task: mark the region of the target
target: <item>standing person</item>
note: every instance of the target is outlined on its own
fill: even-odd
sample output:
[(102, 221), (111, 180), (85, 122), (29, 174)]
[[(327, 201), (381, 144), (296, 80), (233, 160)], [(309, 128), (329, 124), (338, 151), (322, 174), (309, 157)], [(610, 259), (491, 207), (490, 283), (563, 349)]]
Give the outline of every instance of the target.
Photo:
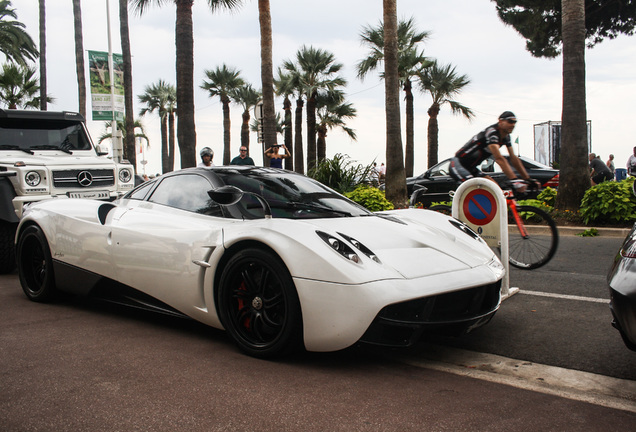
[(612, 174), (613, 179), (614, 178), (616, 169), (615, 170), (614, 155), (610, 153), (608, 161), (607, 160), (606, 164), (608, 168)]
[(629, 175), (636, 176), (636, 147), (634, 147), (633, 150), (633, 154), (628, 158), (626, 169), (627, 167), (627, 172)]
[(252, 158), (247, 155), (247, 149), (245, 146), (241, 146), (239, 150), (239, 156), (234, 157), (230, 163), (230, 165), (250, 165), (254, 166), (255, 164)]
[(590, 153), (589, 157), (591, 172), (591, 182), (592, 186), (594, 186), (605, 181), (612, 179), (612, 175), (609, 169), (605, 163), (603, 163), (601, 159), (597, 157), (595, 153)]
[(199, 167), (210, 167), (215, 166), (213, 162), (212, 161), (214, 154), (213, 150), (212, 149), (208, 147), (204, 147), (200, 152), (201, 162), (196, 166)]
[(380, 183), (384, 183), (386, 175), (386, 167), (384, 163), (381, 163), (381, 165), (379, 171), (379, 179)]
[[(274, 145), (267, 149), (264, 153), (266, 157), (270, 159), (270, 167), (278, 168), (282, 168), (282, 160), (291, 156), (288, 150), (285, 145), (274, 144)], [(279, 149), (282, 147), (284, 150), (284, 154), (279, 154)]]
[[(475, 177), (484, 177), (492, 179), (477, 168), (484, 160), (491, 156), (510, 180), (514, 180), (511, 185), (520, 192), (524, 192), (530, 183), (539, 184), (536, 180), (530, 178), (521, 161), (513, 151), (510, 135), (517, 121), (516, 116), (510, 111), (505, 111), (498, 117), (498, 122), (481, 131), (460, 149), (451, 160), (450, 175), (455, 179), (462, 182)], [(509, 155), (510, 163), (526, 182), (520, 182), (512, 168), (500, 151), (501, 146), (506, 146)]]

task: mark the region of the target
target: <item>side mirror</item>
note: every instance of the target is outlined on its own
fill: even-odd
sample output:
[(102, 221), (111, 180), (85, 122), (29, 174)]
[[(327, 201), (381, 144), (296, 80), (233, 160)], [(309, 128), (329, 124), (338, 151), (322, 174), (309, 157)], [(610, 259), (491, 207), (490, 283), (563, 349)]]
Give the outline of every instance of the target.
[(95, 148), (96, 152), (97, 152), (98, 156), (103, 156), (108, 155), (108, 150), (101, 145), (97, 145)]
[(242, 198), (244, 193), (238, 188), (234, 186), (223, 186), (213, 190), (208, 190), (208, 196), (214, 201), (221, 205), (232, 205), (238, 203)]
[(250, 192), (245, 192), (235, 186), (227, 185), (208, 191), (208, 196), (214, 201), (221, 205), (226, 206), (232, 205), (238, 203), (244, 195), (249, 195), (254, 197), (262, 207), (264, 212), (265, 219), (272, 218), (271, 209), (266, 200), (258, 194)]

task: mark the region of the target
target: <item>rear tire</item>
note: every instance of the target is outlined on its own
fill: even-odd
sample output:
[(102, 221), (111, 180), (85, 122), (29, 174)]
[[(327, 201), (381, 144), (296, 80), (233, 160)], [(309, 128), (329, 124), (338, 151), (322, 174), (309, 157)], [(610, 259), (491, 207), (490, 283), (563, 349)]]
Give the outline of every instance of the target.
[(20, 234), (17, 247), (17, 262), (20, 281), (24, 292), (30, 300), (38, 302), (49, 302), (55, 299), (58, 293), (55, 283), (51, 254), (46, 238), (40, 227), (33, 225), (24, 229)]
[(526, 238), (522, 237), (510, 210), (508, 214), (509, 240), (509, 261), (511, 265), (521, 269), (530, 270), (538, 268), (548, 263), (552, 258), (556, 252), (558, 245), (558, 231), (555, 223), (551, 217), (544, 211), (538, 208), (530, 206), (517, 206), (517, 209), (526, 227), (533, 229), (542, 228), (543, 233), (529, 233)]

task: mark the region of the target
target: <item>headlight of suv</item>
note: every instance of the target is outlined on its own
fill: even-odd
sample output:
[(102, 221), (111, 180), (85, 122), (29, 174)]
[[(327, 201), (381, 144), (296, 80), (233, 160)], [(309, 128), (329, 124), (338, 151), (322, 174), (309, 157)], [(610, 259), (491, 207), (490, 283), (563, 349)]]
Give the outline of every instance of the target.
[(27, 185), (31, 187), (35, 187), (39, 185), (41, 182), (41, 177), (39, 173), (35, 171), (30, 171), (28, 172), (27, 172), (24, 178)]
[(132, 174), (131, 170), (127, 169), (121, 169), (119, 172), (119, 179), (122, 183), (126, 183), (130, 182), (132, 178)]

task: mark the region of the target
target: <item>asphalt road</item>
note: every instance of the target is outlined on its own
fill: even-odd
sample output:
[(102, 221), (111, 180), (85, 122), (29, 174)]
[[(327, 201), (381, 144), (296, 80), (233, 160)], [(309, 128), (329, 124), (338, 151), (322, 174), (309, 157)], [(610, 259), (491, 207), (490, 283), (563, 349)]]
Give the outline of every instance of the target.
[[(624, 347), (617, 332), (611, 327), (604, 276), (621, 239), (565, 237), (554, 261), (542, 269), (529, 272), (511, 271), (511, 283), (522, 291), (506, 300), (490, 324), (463, 338), (433, 338), (412, 349), (396, 351), (357, 347), (329, 354), (306, 353), (277, 362), (257, 360), (239, 353), (223, 332), (189, 321), (73, 298), (52, 304), (32, 304), (21, 292), (16, 274), (0, 277), (0, 430), (5, 431), (475, 431), (619, 431), (634, 429), (636, 412), (483, 379), (469, 366), (459, 373), (424, 361), (430, 351), (440, 351), (442, 363), (452, 364), (450, 351), (518, 359), (517, 368), (535, 364), (557, 366), (559, 371), (591, 372), (590, 377), (617, 377), (619, 383), (633, 384), (636, 355)], [(548, 297), (529, 292), (563, 294), (575, 297)]]

